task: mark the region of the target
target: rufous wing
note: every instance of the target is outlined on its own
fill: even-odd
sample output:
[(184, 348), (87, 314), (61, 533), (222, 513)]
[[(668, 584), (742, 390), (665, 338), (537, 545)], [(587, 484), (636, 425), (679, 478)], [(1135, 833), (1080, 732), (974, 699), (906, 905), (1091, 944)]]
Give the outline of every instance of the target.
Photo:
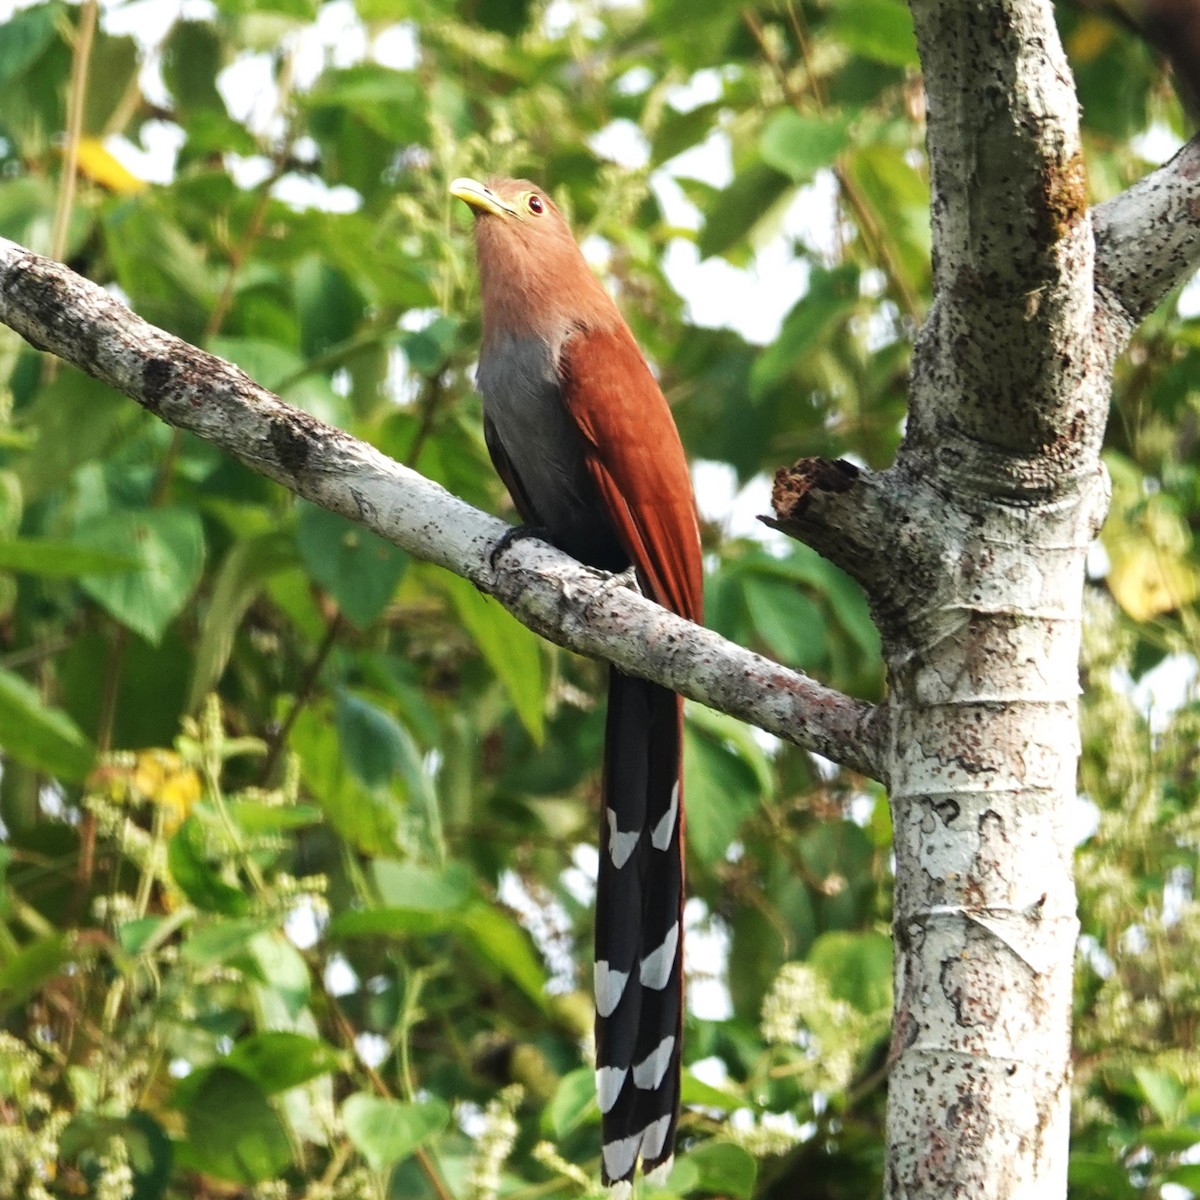
[(559, 361), (563, 400), (588, 445), (588, 464), (609, 519), (653, 599), (678, 614), (698, 622), (702, 615), (702, 576), (697, 516), (686, 458), (667, 402), (629, 330), (623, 326), (610, 329), (589, 329), (576, 332), (565, 342)]

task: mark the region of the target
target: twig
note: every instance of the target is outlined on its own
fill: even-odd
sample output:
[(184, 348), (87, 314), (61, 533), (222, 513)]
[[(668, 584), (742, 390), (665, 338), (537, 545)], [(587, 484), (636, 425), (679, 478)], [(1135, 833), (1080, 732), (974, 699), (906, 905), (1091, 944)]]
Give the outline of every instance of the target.
[(98, 12), (97, 0), (85, 0), (80, 13), (80, 21), (74, 45), (67, 101), (67, 125), (63, 156), (63, 166), (53, 224), (50, 250), (52, 257), (64, 259), (71, 215), (74, 203), (79, 146), (81, 140), (88, 74)]
[[(355, 1053), (374, 1090), (384, 1099), (395, 1099), (394, 1094), (377, 1070), (357, 1055), (355, 1045), (356, 1031), (333, 995), (325, 991), (325, 999), (336, 1026), (347, 1047)], [(421, 1146), (414, 1151), (414, 1156), (439, 1200), (455, 1200), (431, 1155)]]
[(306, 669), (288, 713), (270, 740), (263, 768), (263, 780), (269, 782), (277, 765), (281, 752), (298, 717), (312, 697), (321, 671), (346, 624), (343, 614), (339, 610), (328, 624), (324, 638)]

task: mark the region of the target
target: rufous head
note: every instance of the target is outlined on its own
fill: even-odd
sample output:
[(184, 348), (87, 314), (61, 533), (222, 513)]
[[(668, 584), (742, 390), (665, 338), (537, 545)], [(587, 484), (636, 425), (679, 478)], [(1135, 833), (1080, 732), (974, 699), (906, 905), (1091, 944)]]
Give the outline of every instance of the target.
[(457, 178), (450, 183), (450, 194), (469, 205), (475, 218), (475, 233), (483, 303), (485, 338), (502, 330), (514, 334), (533, 333), (555, 339), (571, 324), (610, 321), (616, 310), (609, 296), (588, 266), (563, 215), (542, 189), (529, 181), (494, 178), (484, 184), (469, 178)]

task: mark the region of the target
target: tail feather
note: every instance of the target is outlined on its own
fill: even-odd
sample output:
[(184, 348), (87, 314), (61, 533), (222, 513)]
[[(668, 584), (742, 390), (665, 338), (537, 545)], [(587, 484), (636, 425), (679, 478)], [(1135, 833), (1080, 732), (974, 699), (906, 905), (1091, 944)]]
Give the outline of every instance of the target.
[(682, 700), (671, 691), (612, 669), (610, 676), (605, 752), (595, 953), (597, 1089), (602, 1115), (604, 1183), (631, 1180), (640, 1159), (647, 1172), (666, 1163), (672, 1155), (679, 1105), (682, 1016), (682, 907), (683, 903)]

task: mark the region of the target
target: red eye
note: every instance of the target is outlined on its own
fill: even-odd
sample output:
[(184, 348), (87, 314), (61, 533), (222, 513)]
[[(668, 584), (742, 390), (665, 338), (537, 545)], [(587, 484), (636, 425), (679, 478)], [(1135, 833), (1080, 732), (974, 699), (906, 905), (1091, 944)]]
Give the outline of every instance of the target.
[(530, 211), (536, 215), (541, 215), (544, 210), (544, 204), (541, 198), (535, 194), (530, 194), (527, 200), (527, 206)]

